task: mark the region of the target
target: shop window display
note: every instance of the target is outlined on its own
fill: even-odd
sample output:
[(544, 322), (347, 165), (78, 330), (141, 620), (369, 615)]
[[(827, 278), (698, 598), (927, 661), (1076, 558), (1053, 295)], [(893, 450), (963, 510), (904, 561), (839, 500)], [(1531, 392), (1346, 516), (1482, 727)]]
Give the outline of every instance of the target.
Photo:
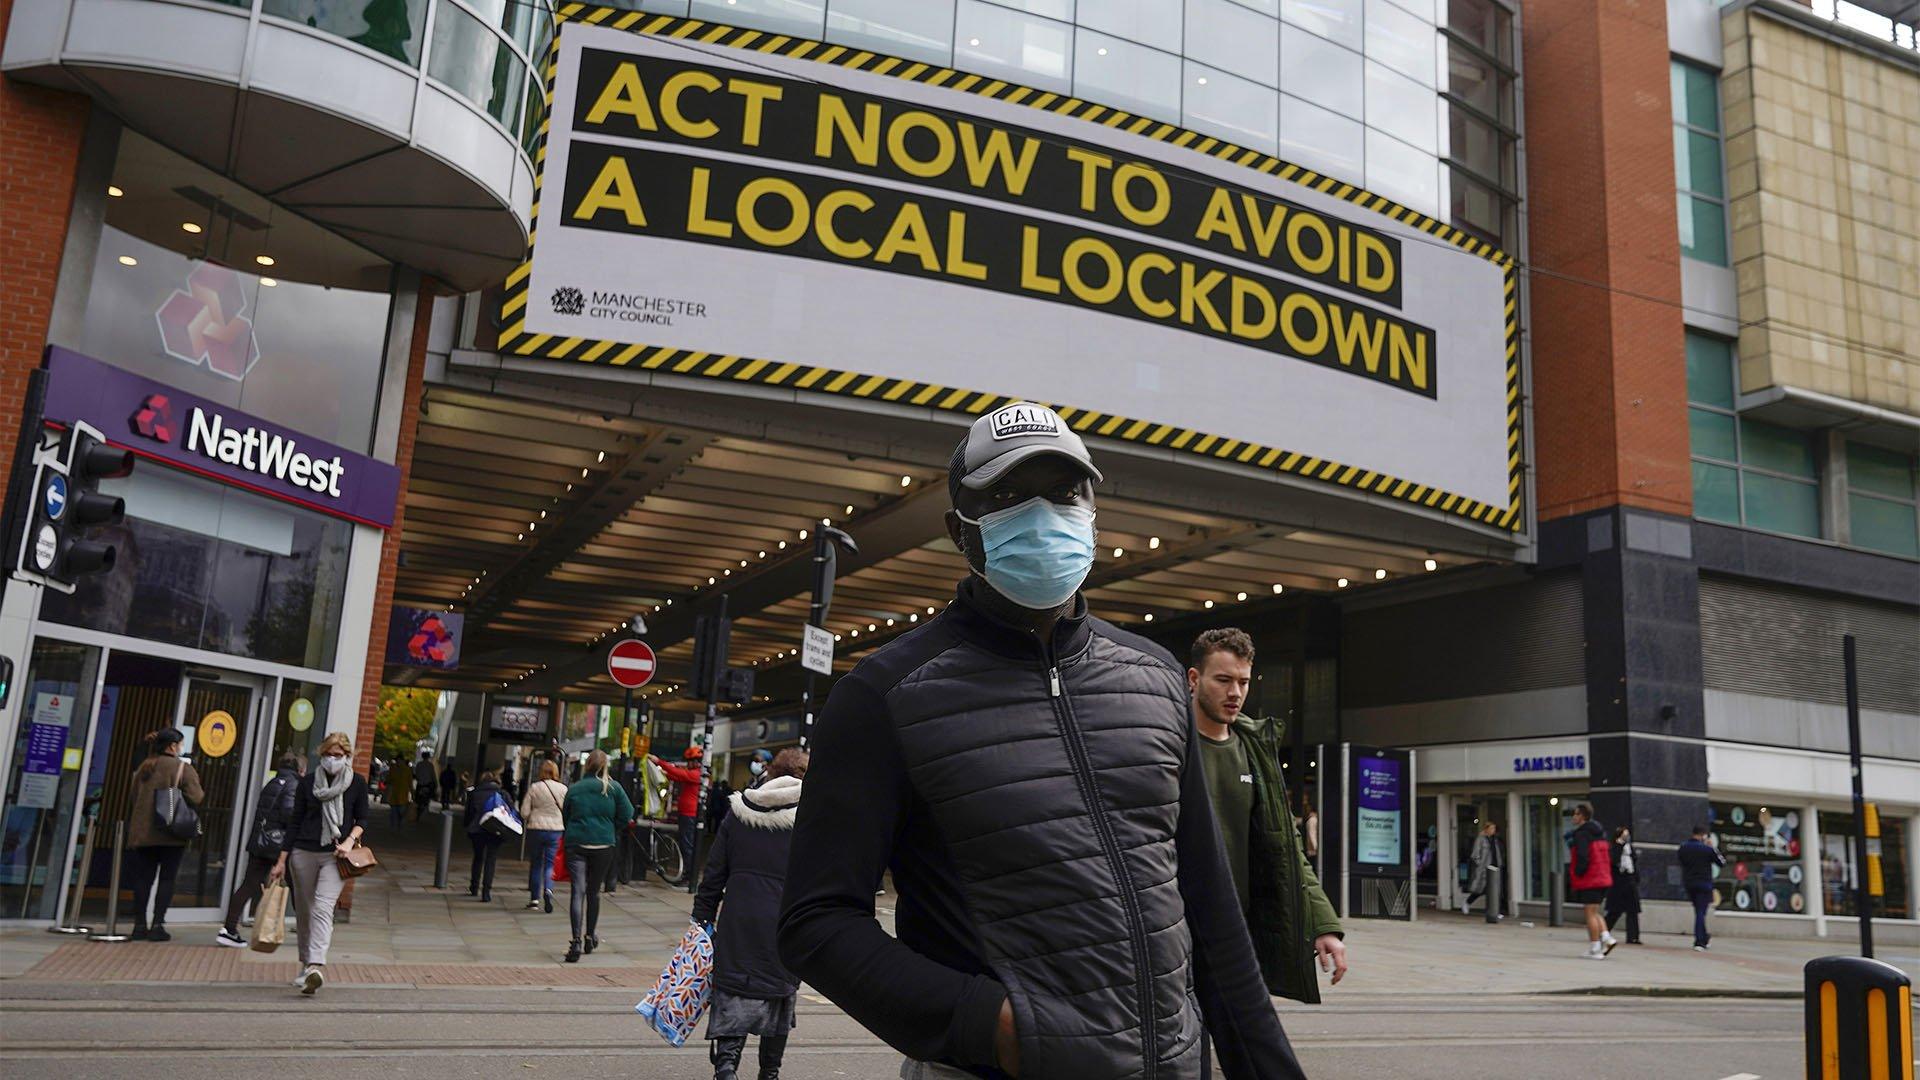
[[(1824, 913), (1829, 916), (1857, 917), (1859, 913), (1856, 901), (1857, 865), (1853, 844), (1855, 819), (1851, 813), (1823, 812), (1821, 816), (1821, 858)], [(1886, 817), (1880, 817), (1883, 895), (1876, 899), (1873, 913), (1876, 917), (1914, 918), (1906, 870), (1908, 863), (1908, 819)]]
[(1800, 838), (1802, 824), (1798, 810), (1779, 810), (1755, 803), (1713, 803), (1712, 807), (1715, 844), (1726, 861), (1714, 883), (1720, 910), (1796, 915), (1807, 910)]

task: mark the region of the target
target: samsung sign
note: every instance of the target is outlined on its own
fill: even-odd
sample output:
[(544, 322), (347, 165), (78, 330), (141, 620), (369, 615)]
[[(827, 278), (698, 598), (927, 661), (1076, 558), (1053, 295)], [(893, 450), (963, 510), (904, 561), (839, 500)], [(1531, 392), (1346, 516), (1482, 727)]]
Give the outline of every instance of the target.
[(1586, 773), (1587, 761), (1584, 754), (1552, 755), (1516, 757), (1512, 759), (1514, 773), (1519, 774), (1546, 773)]
[(391, 526), (399, 489), (399, 471), (393, 466), (64, 349), (49, 348), (45, 418), (55, 424), (85, 421), (107, 433), (110, 442), (141, 455), (327, 514), (383, 528)]

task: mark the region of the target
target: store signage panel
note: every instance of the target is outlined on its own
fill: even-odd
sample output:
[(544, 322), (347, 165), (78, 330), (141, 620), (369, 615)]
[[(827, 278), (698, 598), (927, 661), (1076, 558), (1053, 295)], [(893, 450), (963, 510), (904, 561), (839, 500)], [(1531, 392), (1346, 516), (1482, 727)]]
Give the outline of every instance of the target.
[(585, 9), (562, 23), (532, 260), (508, 280), (504, 351), (852, 395), (971, 414), (1012, 396), (1062, 405), (1080, 431), (1284, 471), (1518, 528), (1511, 261), (1495, 250), (1366, 192), (1208, 137), (1065, 97), (856, 50), (661, 17)]
[(141, 455), (331, 515), (384, 528), (391, 526), (399, 489), (399, 471), (393, 466), (63, 348), (48, 349), (48, 378), (44, 415), (51, 423), (87, 422), (105, 432), (110, 443)]

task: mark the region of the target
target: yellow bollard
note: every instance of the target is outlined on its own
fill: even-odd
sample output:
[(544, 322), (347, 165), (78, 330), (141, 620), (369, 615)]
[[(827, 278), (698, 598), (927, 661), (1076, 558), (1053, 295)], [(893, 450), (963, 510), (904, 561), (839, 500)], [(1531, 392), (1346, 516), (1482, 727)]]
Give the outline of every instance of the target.
[(1807, 1080), (1915, 1080), (1911, 982), (1905, 974), (1888, 964), (1865, 957), (1820, 957), (1805, 966)]

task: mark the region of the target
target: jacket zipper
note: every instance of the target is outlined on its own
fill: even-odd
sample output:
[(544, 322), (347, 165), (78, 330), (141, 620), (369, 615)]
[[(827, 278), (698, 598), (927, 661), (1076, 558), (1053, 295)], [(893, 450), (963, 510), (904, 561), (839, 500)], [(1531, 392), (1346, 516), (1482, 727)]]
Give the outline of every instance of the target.
[(1072, 762), (1076, 781), (1088, 806), (1095, 830), (1119, 888), (1135, 963), (1137, 1006), (1140, 1012), (1143, 1047), (1143, 1080), (1151, 1080), (1156, 1075), (1158, 1056), (1155, 1036), (1148, 943), (1142, 929), (1144, 919), (1116, 838), (1098, 797), (1089, 755), (1061, 679), (1059, 669), (1049, 653), (1049, 694)]

